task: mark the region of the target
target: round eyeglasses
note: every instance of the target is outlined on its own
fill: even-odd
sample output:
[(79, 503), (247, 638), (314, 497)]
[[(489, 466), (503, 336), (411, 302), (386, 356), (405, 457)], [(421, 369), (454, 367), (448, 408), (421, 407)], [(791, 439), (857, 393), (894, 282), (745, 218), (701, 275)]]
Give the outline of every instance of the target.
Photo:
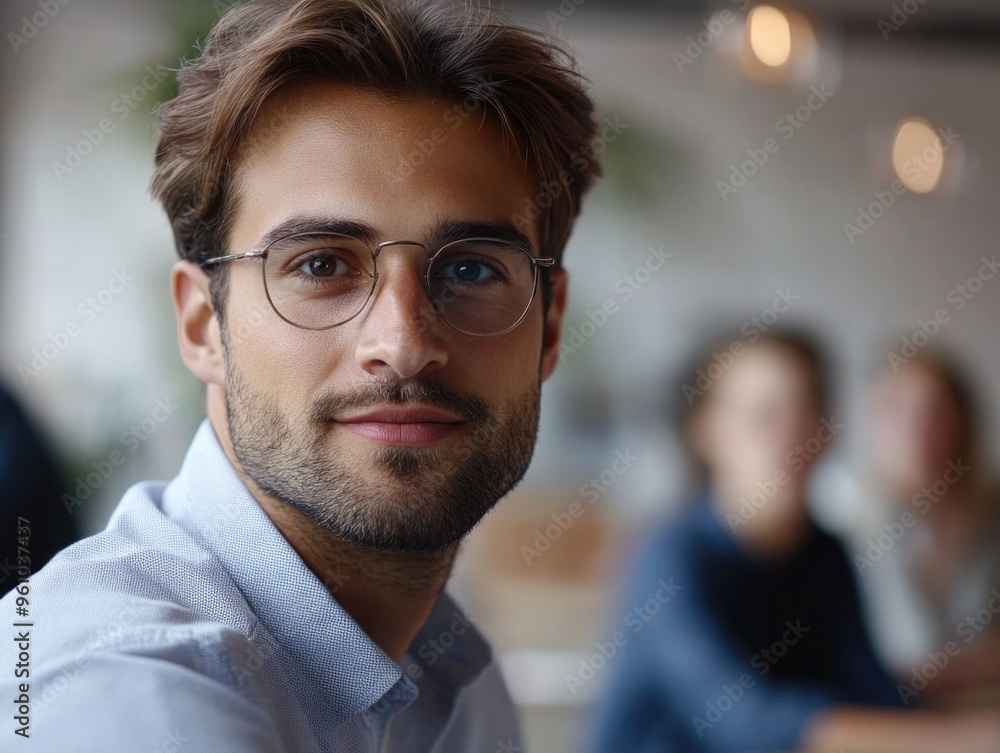
[(416, 245), (429, 257), (423, 284), (435, 311), (455, 330), (474, 336), (494, 336), (508, 333), (523, 320), (533, 301), (537, 287), (538, 268), (554, 266), (555, 258), (534, 256), (528, 249), (505, 240), (485, 237), (466, 238), (447, 243), (434, 252), (422, 243), (401, 240), (387, 241), (374, 246), (353, 236), (324, 232), (302, 232), (279, 238), (263, 249), (211, 258), (201, 263), (202, 267), (240, 259), (261, 259), (265, 292), (274, 310), (283, 320), (302, 329), (325, 330), (344, 324), (362, 312), (378, 282), (377, 258), (382, 249), (394, 245)]

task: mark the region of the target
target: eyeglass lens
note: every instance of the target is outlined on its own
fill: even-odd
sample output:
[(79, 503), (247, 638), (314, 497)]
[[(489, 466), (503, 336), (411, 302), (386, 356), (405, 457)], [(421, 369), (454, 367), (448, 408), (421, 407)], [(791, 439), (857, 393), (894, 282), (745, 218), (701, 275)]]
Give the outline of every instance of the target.
[[(278, 240), (268, 248), (264, 268), (265, 285), (272, 304), (279, 315), (296, 325), (309, 328), (326, 328), (345, 322), (358, 314), (365, 305), (373, 288), (374, 274), (372, 251), (366, 243), (355, 238), (333, 234), (302, 234)], [(526, 250), (497, 239), (476, 238), (456, 241), (445, 245), (429, 262), (426, 281), (429, 294), (437, 311), (455, 328), (473, 334), (493, 334), (505, 331), (521, 320), (532, 300), (535, 286), (535, 266)]]

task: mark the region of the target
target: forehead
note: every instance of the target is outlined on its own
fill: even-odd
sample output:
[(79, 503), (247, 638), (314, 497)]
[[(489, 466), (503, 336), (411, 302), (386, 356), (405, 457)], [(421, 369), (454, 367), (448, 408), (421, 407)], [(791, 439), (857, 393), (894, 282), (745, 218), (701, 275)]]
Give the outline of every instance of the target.
[(881, 394), (885, 396), (884, 405), (898, 406), (904, 403), (908, 405), (916, 402), (923, 403), (937, 402), (942, 403), (953, 403), (953, 396), (942, 376), (931, 368), (919, 363), (911, 363), (903, 366), (895, 373), (885, 376), (879, 385)]
[[(377, 92), (324, 82), (309, 82), (280, 91), (266, 102), (238, 156), (234, 183), (235, 207), (230, 236), (234, 246), (251, 246), (270, 227), (294, 217), (354, 219), (371, 225), (387, 237), (418, 239), (434, 223), (449, 220), (510, 221), (523, 215), (533, 193), (531, 176), (515, 146), (505, 139), (499, 124), (480, 106), (440, 99), (397, 100)], [(521, 228), (537, 247), (535, 222)]]
[(736, 359), (734, 364), (720, 380), (718, 387), (728, 397), (737, 396), (749, 398), (766, 395), (779, 395), (790, 398), (811, 387), (811, 371), (802, 358), (787, 349), (766, 344), (748, 345), (744, 354)]

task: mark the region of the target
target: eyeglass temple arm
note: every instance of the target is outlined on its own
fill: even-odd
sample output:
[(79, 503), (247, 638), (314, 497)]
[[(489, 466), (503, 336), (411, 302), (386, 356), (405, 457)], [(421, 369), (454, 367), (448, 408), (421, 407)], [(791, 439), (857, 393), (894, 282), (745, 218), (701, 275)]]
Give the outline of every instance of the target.
[[(247, 258), (255, 258), (263, 255), (264, 251), (255, 250), (247, 252), (227, 255), (219, 257), (214, 257), (201, 262), (202, 267), (225, 262)], [(531, 256), (533, 262), (536, 266), (545, 268), (555, 266), (556, 260), (552, 257), (537, 257)]]
[(247, 252), (227, 255), (224, 256), (211, 258), (201, 262), (200, 267), (208, 266), (219, 263), (248, 258), (254, 258), (262, 256), (264, 252), (259, 250), (255, 250)]

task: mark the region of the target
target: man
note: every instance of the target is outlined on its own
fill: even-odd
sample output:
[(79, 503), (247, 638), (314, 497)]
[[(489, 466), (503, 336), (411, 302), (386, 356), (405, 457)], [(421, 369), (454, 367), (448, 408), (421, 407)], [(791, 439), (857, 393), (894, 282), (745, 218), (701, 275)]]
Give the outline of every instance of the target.
[[(566, 61), (544, 40), (466, 9), (358, 0), (254, 2), (227, 13), (206, 41), (201, 56), (179, 72), (179, 96), (162, 107), (153, 191), (170, 218), (180, 256), (170, 280), (182, 359), (205, 387), (207, 415), (175, 480), (132, 487), (104, 532), (71, 548), (32, 580), (30, 697), (24, 716), (39, 750), (152, 751), (488, 751), (521, 749), (515, 714), (484, 639), (442, 591), (461, 539), (522, 477), (533, 454), (541, 383), (554, 371), (568, 278), (558, 262), (584, 192), (600, 172), (589, 146), (595, 130), (591, 103)], [(4, 697), (17, 697), (5, 674)]]
[[(666, 751), (701, 752), (785, 750), (915, 752), (1000, 750), (1000, 719), (994, 711), (972, 711), (948, 714), (904, 709), (913, 699), (901, 695), (876, 658), (864, 628), (856, 586), (843, 547), (813, 524), (807, 508), (808, 479), (815, 462), (844, 427), (829, 410), (824, 363), (816, 346), (799, 334), (774, 332), (753, 341), (739, 335), (717, 344), (684, 385), (684, 434), (705, 472), (705, 485), (688, 509), (648, 541), (635, 563), (622, 614), (644, 604), (666, 578), (678, 586), (677, 595), (637, 630), (624, 630), (626, 641), (610, 673), (591, 748), (597, 751)], [(694, 381), (694, 373), (711, 375), (710, 383)]]

